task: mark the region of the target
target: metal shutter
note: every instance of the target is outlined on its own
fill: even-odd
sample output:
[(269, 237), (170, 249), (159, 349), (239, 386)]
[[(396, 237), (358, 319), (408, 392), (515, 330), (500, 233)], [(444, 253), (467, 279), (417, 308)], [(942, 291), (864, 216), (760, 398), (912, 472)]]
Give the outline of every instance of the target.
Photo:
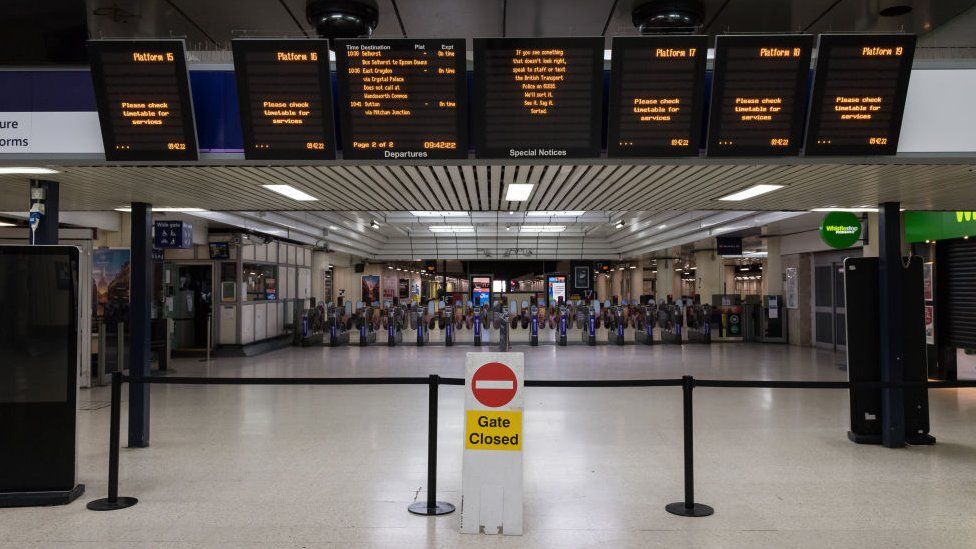
[(944, 311), (944, 334), (949, 345), (964, 348), (976, 348), (976, 240), (951, 240), (938, 243), (945, 246), (943, 269), (945, 275), (944, 282), (945, 293), (938, 299)]

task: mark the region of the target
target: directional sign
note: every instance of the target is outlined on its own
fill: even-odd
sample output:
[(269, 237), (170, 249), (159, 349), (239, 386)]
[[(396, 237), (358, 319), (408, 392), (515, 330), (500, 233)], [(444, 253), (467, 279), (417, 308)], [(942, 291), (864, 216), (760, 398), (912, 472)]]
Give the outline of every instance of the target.
[(154, 221), (154, 247), (160, 249), (188, 249), (192, 247), (192, 225), (184, 221)]
[(517, 391), (517, 379), (514, 372), (506, 365), (498, 362), (490, 362), (480, 367), (472, 377), (472, 392), (475, 398), (484, 406), (496, 408), (507, 405), (514, 397)]

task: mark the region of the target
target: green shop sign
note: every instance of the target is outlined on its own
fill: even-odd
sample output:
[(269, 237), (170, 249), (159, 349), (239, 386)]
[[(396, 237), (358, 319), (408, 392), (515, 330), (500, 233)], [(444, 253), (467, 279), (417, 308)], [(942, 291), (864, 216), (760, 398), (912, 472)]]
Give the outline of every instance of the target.
[(822, 240), (828, 245), (834, 248), (843, 249), (852, 247), (860, 238), (862, 229), (860, 219), (854, 214), (850, 212), (829, 212), (824, 217), (820, 226), (820, 235)]
[(907, 211), (904, 216), (905, 232), (906, 241), (910, 243), (958, 238), (976, 235), (976, 211)]

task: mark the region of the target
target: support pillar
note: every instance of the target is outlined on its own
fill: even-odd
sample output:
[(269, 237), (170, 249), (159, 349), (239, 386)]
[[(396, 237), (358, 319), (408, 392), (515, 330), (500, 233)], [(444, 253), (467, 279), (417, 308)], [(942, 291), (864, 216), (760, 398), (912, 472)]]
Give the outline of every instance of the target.
[(657, 259), (656, 290), (655, 299), (659, 302), (668, 300), (668, 296), (677, 297), (681, 297), (675, 295), (674, 274), (674, 260), (670, 259)]
[[(879, 251), (879, 279), (880, 363), (882, 382), (904, 382), (904, 340), (902, 336), (904, 307), (901, 299), (903, 272), (901, 241), (900, 203), (887, 201), (880, 206), (878, 239)], [(882, 393), (882, 441), (885, 446), (891, 448), (903, 447), (905, 443), (904, 397), (902, 388), (883, 388)]]
[[(131, 208), (130, 311), (129, 325), (130, 337), (129, 374), (135, 377), (150, 377), (151, 286), (152, 264), (151, 254), (152, 246), (152, 206), (146, 203), (132, 203)], [(149, 446), (150, 420), (150, 384), (129, 384), (129, 398), (128, 447), (145, 447)]]
[(696, 292), (701, 296), (701, 302), (707, 304), (712, 303), (712, 296), (726, 294), (725, 281), (725, 270), (722, 258), (716, 255), (716, 242), (714, 238), (695, 244), (706, 249), (695, 251)]
[(608, 299), (610, 294), (608, 290), (608, 280), (605, 274), (599, 271), (596, 276), (596, 282), (595, 286), (597, 298), (601, 301)]
[(781, 250), (781, 241), (779, 236), (766, 237), (767, 260), (766, 260), (763, 273), (762, 286), (764, 295), (783, 295), (783, 268)]
[(32, 214), (36, 211), (41, 214), (38, 224), (31, 232), (30, 242), (34, 245), (57, 245), (59, 240), (58, 234), (59, 220), (59, 182), (32, 179), (30, 183), (30, 205)]
[(629, 302), (634, 303), (638, 303), (643, 292), (643, 260), (635, 260), (635, 269), (629, 269), (631, 280), (630, 287), (631, 291), (628, 297)]

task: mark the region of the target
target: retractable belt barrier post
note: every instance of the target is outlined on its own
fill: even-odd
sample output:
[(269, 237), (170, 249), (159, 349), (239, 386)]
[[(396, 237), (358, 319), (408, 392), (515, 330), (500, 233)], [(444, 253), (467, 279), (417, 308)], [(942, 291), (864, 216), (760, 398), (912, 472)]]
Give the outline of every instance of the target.
[(96, 511), (106, 511), (123, 509), (134, 505), (139, 501), (133, 497), (118, 497), (118, 490), (121, 401), (121, 393), (122, 375), (121, 371), (112, 372), (111, 386), (110, 433), (109, 464), (108, 491), (108, 497), (91, 501), (87, 505), (88, 509)]
[(665, 509), (670, 513), (681, 516), (692, 517), (702, 517), (711, 515), (715, 512), (712, 507), (694, 502), (694, 475), (693, 452), (693, 392), (695, 381), (692, 376), (683, 376), (682, 380), (683, 398), (683, 428), (684, 450), (684, 474), (685, 494), (684, 501), (668, 504)]
[(436, 375), (429, 375), (429, 382), (428, 440), (428, 473), (426, 502), (416, 502), (408, 506), (408, 512), (419, 515), (432, 516), (448, 514), (455, 511), (455, 506), (450, 503), (436, 500), (437, 454), (438, 406), (438, 386), (441, 379)]

